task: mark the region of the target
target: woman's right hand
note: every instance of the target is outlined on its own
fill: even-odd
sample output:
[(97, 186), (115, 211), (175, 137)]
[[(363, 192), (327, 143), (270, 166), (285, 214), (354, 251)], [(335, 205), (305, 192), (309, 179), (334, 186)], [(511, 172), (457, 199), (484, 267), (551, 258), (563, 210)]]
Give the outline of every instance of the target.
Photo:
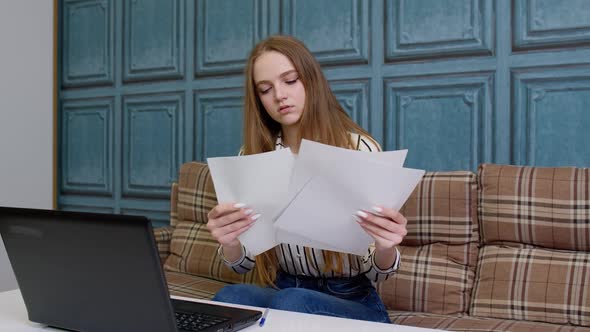
[(208, 214), (207, 228), (215, 239), (225, 248), (232, 248), (241, 247), (241, 244), (238, 238), (238, 236), (248, 230), (260, 216), (260, 214), (254, 214), (252, 209), (241, 203), (223, 203), (214, 207)]

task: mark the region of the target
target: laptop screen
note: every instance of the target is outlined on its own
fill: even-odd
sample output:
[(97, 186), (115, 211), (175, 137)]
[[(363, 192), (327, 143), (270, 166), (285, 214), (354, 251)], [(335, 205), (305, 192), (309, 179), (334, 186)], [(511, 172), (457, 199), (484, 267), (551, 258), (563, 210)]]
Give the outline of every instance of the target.
[(176, 331), (174, 316), (153, 236), (150, 222), (144, 217), (26, 209), (0, 208), (0, 233), (4, 242), (31, 320), (49, 325), (73, 330), (94, 331)]

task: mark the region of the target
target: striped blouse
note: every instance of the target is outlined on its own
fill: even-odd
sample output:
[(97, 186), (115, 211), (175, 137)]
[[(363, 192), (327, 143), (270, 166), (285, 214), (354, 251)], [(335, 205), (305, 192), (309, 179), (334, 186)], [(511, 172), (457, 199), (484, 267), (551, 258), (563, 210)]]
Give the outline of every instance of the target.
[[(296, 245), (282, 243), (274, 248), (280, 268), (285, 272), (294, 275), (329, 278), (334, 277), (352, 277), (364, 274), (371, 280), (375, 282), (385, 280), (391, 275), (397, 271), (400, 263), (400, 253), (396, 247), (396, 258), (392, 266), (384, 270), (380, 269), (375, 263), (374, 258), (374, 251), (375, 249), (373, 244), (369, 247), (365, 256), (359, 256), (351, 254), (347, 254), (343, 255), (343, 267), (341, 272), (325, 269), (326, 265), (324, 259), (324, 254), (323, 250)], [(241, 257), (234, 262), (229, 262), (220, 255), (227, 266), (237, 273), (246, 273), (253, 269), (255, 263), (255, 259), (244, 245)], [(356, 141), (356, 149), (360, 151), (381, 151), (380, 146), (372, 140), (357, 134), (351, 134), (354, 143)], [(276, 142), (276, 149), (280, 149), (285, 148), (279, 135)]]

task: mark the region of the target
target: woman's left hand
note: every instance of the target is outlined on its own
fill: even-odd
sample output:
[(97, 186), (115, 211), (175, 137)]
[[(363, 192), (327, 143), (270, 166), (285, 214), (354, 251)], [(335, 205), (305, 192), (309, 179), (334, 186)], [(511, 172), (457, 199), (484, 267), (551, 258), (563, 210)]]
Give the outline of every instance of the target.
[(356, 215), (359, 224), (369, 235), (375, 239), (375, 246), (377, 250), (383, 250), (390, 249), (400, 244), (407, 233), (406, 224), (407, 226), (407, 219), (400, 213), (396, 210), (378, 206), (374, 206), (371, 211), (359, 210)]

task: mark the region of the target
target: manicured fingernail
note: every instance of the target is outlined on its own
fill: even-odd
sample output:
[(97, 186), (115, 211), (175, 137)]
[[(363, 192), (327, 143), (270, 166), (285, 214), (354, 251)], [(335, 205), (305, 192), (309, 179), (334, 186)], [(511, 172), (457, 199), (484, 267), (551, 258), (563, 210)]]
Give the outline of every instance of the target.
[(253, 211), (253, 209), (248, 209), (243, 212), (247, 215), (250, 215)]
[(353, 215), (353, 219), (358, 223), (362, 223), (363, 221), (355, 215)]
[(244, 203), (237, 203), (232, 207), (237, 208), (242, 208), (246, 206), (246, 204)]
[(377, 206), (373, 206), (372, 209), (374, 211), (378, 213), (384, 212), (383, 211), (383, 209), (382, 208)]
[(262, 214), (257, 214), (255, 215), (250, 217), (252, 221), (253, 219), (254, 221), (258, 219), (261, 215)]
[(357, 215), (364, 218), (368, 217), (368, 214), (363, 211), (359, 210), (356, 212), (356, 216)]

